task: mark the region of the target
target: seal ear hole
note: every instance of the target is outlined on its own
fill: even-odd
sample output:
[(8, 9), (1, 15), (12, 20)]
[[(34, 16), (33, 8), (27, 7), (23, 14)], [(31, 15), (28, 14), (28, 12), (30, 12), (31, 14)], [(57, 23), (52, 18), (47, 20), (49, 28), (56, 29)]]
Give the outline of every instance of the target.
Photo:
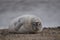
[(15, 27), (17, 23), (14, 23)]
[(20, 20), (17, 21), (20, 22)]
[(36, 25), (36, 23), (34, 22), (31, 24)]

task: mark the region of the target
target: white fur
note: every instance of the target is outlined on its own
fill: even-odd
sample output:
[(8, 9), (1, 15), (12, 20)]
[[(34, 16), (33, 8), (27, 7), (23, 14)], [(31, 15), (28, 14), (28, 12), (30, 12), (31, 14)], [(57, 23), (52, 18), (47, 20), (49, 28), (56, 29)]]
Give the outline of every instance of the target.
[[(9, 31), (12, 32), (16, 32), (14, 31), (18, 32), (23, 33), (28, 32), (31, 31), (29, 32), (34, 32), (32, 28), (31, 21), (32, 20), (37, 21), (41, 23), (41, 21), (39, 17), (32, 15), (24, 15), (20, 16), (14, 19), (9, 25)], [(17, 30), (19, 31), (14, 30), (19, 27), (17, 26), (21, 24), (22, 23), (24, 25), (20, 26), (21, 27)], [(42, 25), (40, 25), (39, 31), (41, 31), (42, 27)], [(18, 25), (13, 25), (16, 23)], [(20, 19), (20, 23), (19, 21)], [(35, 19), (37, 20), (34, 20)], [(37, 31), (36, 30), (36, 32), (37, 32)]]

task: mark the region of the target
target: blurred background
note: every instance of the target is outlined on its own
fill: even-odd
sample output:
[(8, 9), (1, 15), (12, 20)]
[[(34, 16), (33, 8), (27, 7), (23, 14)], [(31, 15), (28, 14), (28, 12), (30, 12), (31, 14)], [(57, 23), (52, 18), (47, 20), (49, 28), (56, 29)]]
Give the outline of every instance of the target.
[(43, 27), (55, 27), (60, 26), (60, 0), (0, 0), (0, 28), (7, 28), (12, 19), (13, 19), (19, 16), (26, 14), (30, 14), (35, 15), (41, 18)]

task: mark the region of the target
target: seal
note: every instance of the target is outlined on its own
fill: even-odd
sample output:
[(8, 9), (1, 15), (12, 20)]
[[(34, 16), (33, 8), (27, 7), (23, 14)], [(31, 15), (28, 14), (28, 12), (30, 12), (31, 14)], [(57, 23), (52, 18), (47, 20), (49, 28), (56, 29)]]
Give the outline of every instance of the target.
[(41, 32), (42, 28), (42, 26), (41, 19), (38, 17), (34, 15), (24, 15), (20, 16), (16, 18), (9, 24), (9, 29), (8, 27), (9, 32), (11, 32), (14, 33), (12, 32), (19, 33), (34, 33)]

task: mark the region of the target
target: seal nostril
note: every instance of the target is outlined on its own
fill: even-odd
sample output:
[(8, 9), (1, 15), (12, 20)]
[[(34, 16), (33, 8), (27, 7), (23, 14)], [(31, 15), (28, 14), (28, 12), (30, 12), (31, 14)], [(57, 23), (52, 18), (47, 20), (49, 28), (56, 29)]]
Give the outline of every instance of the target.
[(40, 23), (37, 25), (42, 25)]
[(39, 26), (40, 25), (39, 22), (36, 22), (36, 26)]

